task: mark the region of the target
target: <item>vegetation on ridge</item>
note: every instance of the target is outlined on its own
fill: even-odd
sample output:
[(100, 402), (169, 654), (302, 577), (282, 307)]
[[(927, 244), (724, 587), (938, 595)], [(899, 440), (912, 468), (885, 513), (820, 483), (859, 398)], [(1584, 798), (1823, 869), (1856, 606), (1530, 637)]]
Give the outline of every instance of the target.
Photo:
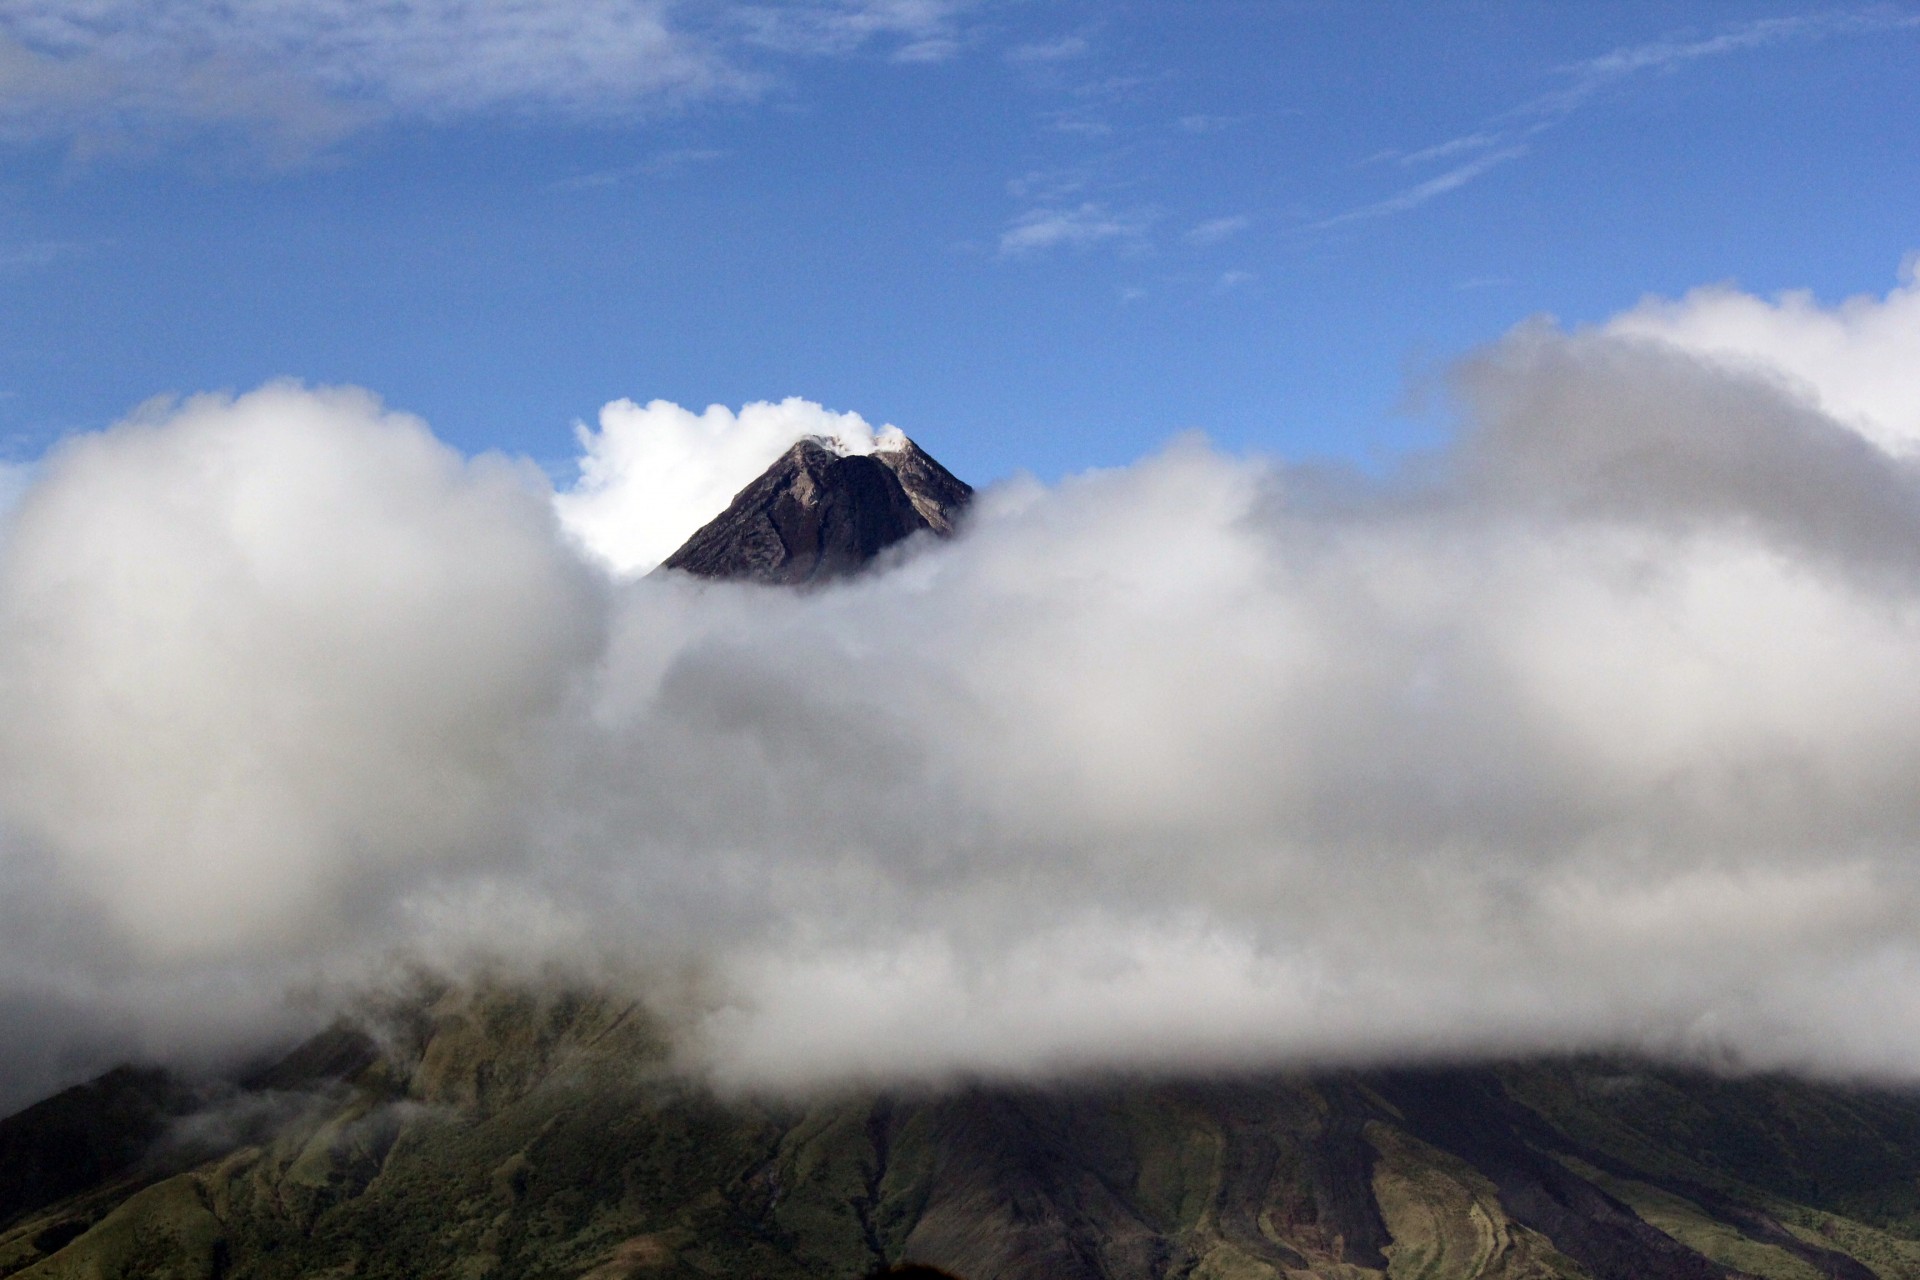
[(380, 1039), (338, 1028), (225, 1093), (193, 1093), (159, 1073), (117, 1072), (0, 1123), (0, 1275), (21, 1280), (252, 1277), (862, 1277), (910, 1263), (962, 1277), (1189, 1277), (1193, 1280), (1276, 1280), (1280, 1277), (1766, 1277), (1770, 1280), (1920, 1276), (1920, 1097), (1769, 1078), (1733, 1079), (1590, 1059), (1459, 1069), (894, 1092), (847, 1091), (806, 1100), (724, 1099), (670, 1071), (659, 1031), (636, 1006), (610, 997), (505, 986), (441, 992), (382, 1024)]

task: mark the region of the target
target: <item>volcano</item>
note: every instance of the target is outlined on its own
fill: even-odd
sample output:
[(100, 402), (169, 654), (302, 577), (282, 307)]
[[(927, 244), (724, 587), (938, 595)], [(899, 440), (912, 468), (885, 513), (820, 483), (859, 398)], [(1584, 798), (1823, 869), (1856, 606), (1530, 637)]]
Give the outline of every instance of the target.
[[(216, 1079), (125, 1066), (0, 1121), (0, 1277), (21, 1280), (411, 1280), (415, 1277), (832, 1280), (1465, 1280), (1800, 1280), (1920, 1277), (1920, 1092), (1594, 1057), (1339, 1070), (969, 1081), (894, 1087), (850, 1083), (800, 1096), (723, 1096), (676, 1066), (674, 1028), (631, 995), (553, 977), (457, 982), (434, 976), (375, 1000), (289, 1053)], [(817, 438), (798, 441), (665, 562), (664, 572), (804, 588), (870, 570), (888, 549), (953, 533), (974, 492), (910, 441), (891, 432), (868, 454)]]
[(859, 572), (884, 550), (917, 534), (951, 535), (974, 491), (903, 434), (888, 430), (870, 454), (851, 452), (831, 440), (813, 436), (797, 442), (666, 560), (662, 567), (703, 577), (802, 586)]

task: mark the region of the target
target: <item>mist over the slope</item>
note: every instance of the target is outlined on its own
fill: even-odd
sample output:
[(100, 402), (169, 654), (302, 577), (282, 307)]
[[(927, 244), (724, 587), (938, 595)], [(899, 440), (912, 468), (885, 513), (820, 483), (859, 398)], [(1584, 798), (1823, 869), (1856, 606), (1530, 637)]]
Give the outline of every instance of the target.
[[(1325, 1061), (1621, 1047), (1770, 1066), (1920, 1078), (1920, 464), (1911, 459), (1920, 364), (1838, 357), (1779, 376), (1714, 293), (1574, 334), (1532, 323), (1460, 367), (1458, 442), (1386, 481), (1221, 454), (1193, 438), (1128, 468), (984, 491), (959, 539), (907, 547), (881, 572), (813, 593), (608, 572), (648, 561), (605, 540), (637, 529), (661, 545), (672, 522), (616, 506), (660, 492), (635, 470), (677, 456), (691, 492), (783, 442), (747, 423), (848, 421), (796, 402), (727, 413), (611, 406), (576, 489), (555, 499), (531, 466), (462, 457), (362, 393), (281, 386), (152, 410), (49, 455), (0, 535), (0, 1004), (3, 1089), (18, 1095), (110, 1050), (182, 1054), (288, 1023), (282, 993), (352, 981), (397, 952), (448, 961), (485, 953), (697, 975), (701, 1000), (683, 1027), (686, 1059), (728, 1083)], [(1859, 333), (1909, 301), (1910, 288), (1839, 313)], [(678, 436), (620, 441), (630, 412)], [(1811, 315), (1794, 299), (1734, 308)], [(711, 510), (676, 510), (687, 533)]]

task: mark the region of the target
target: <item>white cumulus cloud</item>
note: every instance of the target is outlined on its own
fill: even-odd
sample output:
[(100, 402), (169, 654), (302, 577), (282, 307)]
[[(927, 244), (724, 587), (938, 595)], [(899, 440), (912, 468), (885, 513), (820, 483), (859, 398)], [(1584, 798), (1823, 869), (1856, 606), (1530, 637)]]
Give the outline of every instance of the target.
[(625, 400), (609, 403), (601, 412), (597, 431), (582, 425), (577, 432), (583, 451), (577, 483), (554, 500), (565, 526), (587, 550), (622, 575), (638, 575), (654, 568), (701, 526), (725, 509), (732, 498), (796, 441), (809, 436), (830, 440), (843, 453), (870, 453), (882, 437), (859, 414), (831, 412), (816, 403), (792, 397), (777, 403), (749, 403), (737, 414), (718, 404), (699, 414), (661, 400), (643, 406)]
[(558, 547), (541, 479), (528, 465), (493, 457), (464, 461), (413, 419), (386, 413), (365, 393), (272, 386), (235, 400), (205, 396), (61, 446), (10, 518), (0, 576), (0, 805), (24, 837), (47, 841), (100, 896), (126, 933), (159, 953), (215, 952), (327, 933), (341, 922), (321, 905), (348, 899), (399, 864), (488, 846), (508, 833), (516, 755), (538, 718), (560, 700), (565, 663), (591, 651), (596, 593), (591, 577)]
[(1677, 300), (1651, 298), (1607, 324), (1608, 333), (1656, 339), (1737, 367), (1763, 369), (1786, 379), (1824, 411), (1852, 425), (1884, 447), (1904, 452), (1920, 448), (1920, 258), (1908, 260), (1903, 283), (1882, 297), (1859, 296), (1825, 307), (1807, 291), (1786, 292), (1769, 301), (1724, 284), (1696, 289)]
[[(1622, 331), (1525, 325), (1457, 369), (1458, 438), (1385, 479), (1225, 456), (1191, 437), (1129, 467), (985, 490), (961, 533), (860, 577), (810, 592), (634, 574), (801, 432), (871, 442), (865, 421), (799, 401), (705, 411), (619, 402), (583, 435), (582, 483), (557, 499), (528, 465), (460, 457), (362, 393), (282, 387), (151, 411), (50, 455), (0, 537), (0, 1044), (56, 1045), (0, 1057), (17, 1090), (121, 1035), (161, 1049), (230, 1035), (290, 984), (338, 982), (389, 955), (494, 951), (693, 978), (675, 1023), (685, 1061), (729, 1084), (1335, 1062), (1615, 1048), (1920, 1081), (1920, 460), (1882, 447), (1815, 381)], [(1903, 354), (1858, 314), (1904, 301), (1842, 309), (1833, 358), (1851, 380)]]

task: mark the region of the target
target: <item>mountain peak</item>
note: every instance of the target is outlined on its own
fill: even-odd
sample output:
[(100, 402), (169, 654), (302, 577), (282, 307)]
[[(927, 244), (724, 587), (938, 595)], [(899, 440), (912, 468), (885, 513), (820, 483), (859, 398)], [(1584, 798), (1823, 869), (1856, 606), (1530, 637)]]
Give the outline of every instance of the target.
[(852, 452), (838, 441), (812, 436), (801, 439), (733, 498), (728, 508), (693, 534), (662, 566), (698, 576), (794, 585), (857, 573), (883, 549), (923, 530), (948, 536), (974, 492), (901, 432), (890, 428), (876, 439), (871, 453)]

